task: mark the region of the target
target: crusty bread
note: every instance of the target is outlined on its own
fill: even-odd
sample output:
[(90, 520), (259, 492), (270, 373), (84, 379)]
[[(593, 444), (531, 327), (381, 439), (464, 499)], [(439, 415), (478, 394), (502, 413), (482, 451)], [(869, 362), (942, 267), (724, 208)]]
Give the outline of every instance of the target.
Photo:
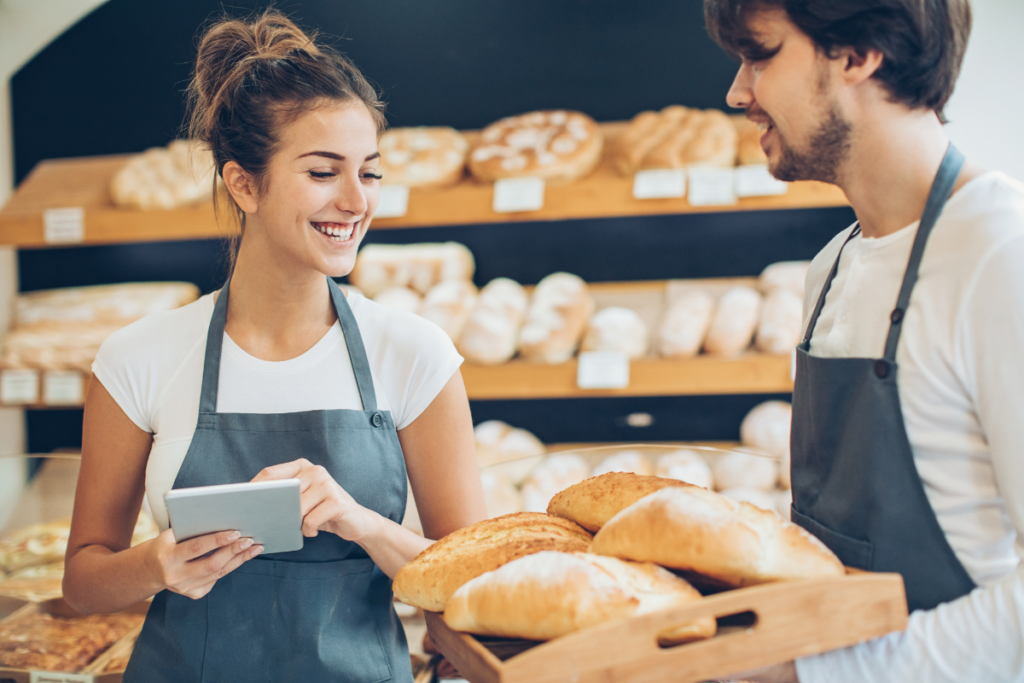
[(611, 472), (584, 480), (580, 483), (563, 490), (552, 498), (547, 509), (549, 514), (571, 520), (589, 531), (596, 532), (606, 523), (619, 512), (647, 495), (667, 487), (687, 487), (691, 485), (678, 480), (619, 472)]
[(613, 153), (616, 167), (624, 175), (630, 175), (644, 169), (682, 168), (693, 165), (731, 167), (735, 163), (737, 134), (735, 126), (723, 112), (714, 109), (702, 110), (673, 105), (658, 112), (640, 112), (615, 142)]
[(507, 362), (517, 351), (519, 333), (529, 300), (526, 290), (518, 283), (508, 278), (495, 278), (482, 289), (476, 306), (471, 313), (458, 343), (458, 350), (470, 362), (492, 365)]
[(744, 286), (738, 286), (730, 289), (721, 297), (704, 341), (704, 348), (707, 353), (724, 356), (738, 355), (749, 348), (758, 324), (763, 299), (758, 292), (752, 288)]
[(688, 357), (696, 355), (700, 350), (712, 321), (715, 305), (714, 299), (708, 292), (701, 290), (693, 290), (681, 294), (670, 304), (661, 323), (657, 343), (657, 351), (664, 357)]
[(559, 271), (543, 278), (535, 288), (527, 314), (525, 323), (520, 333), (520, 354), (526, 360), (553, 364), (567, 361), (574, 354), (592, 316), (595, 304), (585, 282), (577, 276)]
[[(455, 592), (445, 609), (444, 620), (453, 629), (477, 634), (536, 640), (549, 640), (615, 619), (625, 618), (688, 604), (701, 599), (701, 595), (683, 579), (662, 568), (649, 563), (636, 563), (582, 553), (543, 552), (524, 557), (466, 583)], [(662, 635), (658, 641), (665, 645), (676, 644), (712, 637), (718, 625), (713, 617), (704, 617)]]
[(589, 544), (590, 534), (572, 522), (540, 513), (518, 513), (479, 522), (452, 533), (439, 540), (422, 552), (396, 574), (393, 587), (396, 596), (405, 603), (430, 611), (441, 612), (456, 589), (468, 581), (520, 557), (547, 550), (558, 550), (568, 552), (585, 552)]
[(760, 143), (762, 132), (757, 124), (743, 116), (738, 115), (731, 118), (737, 130), (737, 165), (745, 165), (766, 164), (768, 160)]
[(421, 294), (426, 294), (436, 283), (452, 280), (472, 281), (475, 265), (471, 251), (461, 243), (447, 242), (443, 243), (425, 243), (401, 245), (369, 244), (360, 250), (356, 263), (349, 277), (352, 284), (359, 288), (370, 299), (390, 287), (406, 286)]
[(581, 351), (602, 351), (622, 353), (631, 359), (643, 357), (647, 352), (649, 343), (647, 327), (641, 317), (631, 309), (620, 307), (608, 307), (596, 313), (591, 319), (581, 345)]
[(712, 489), (714, 482), (711, 469), (707, 462), (698, 452), (688, 449), (682, 449), (665, 455), (658, 459), (655, 472), (656, 476), (665, 478), (674, 479), (705, 488)]
[(425, 295), (419, 315), (441, 327), (455, 343), (459, 340), (471, 312), (477, 301), (478, 293), (474, 283), (462, 280), (446, 280), (434, 285)]
[(801, 297), (792, 292), (780, 288), (765, 296), (755, 339), (756, 348), (764, 353), (777, 354), (789, 354), (799, 345), (803, 331), (803, 302)]
[(596, 535), (590, 549), (594, 553), (638, 561), (653, 562), (669, 568), (696, 573), (735, 587), (785, 580), (843, 575), (844, 568), (836, 556), (816, 538), (800, 527), (750, 504), (730, 500), (716, 493), (697, 487), (671, 487), (651, 494), (628, 507), (606, 523)]
[(423, 188), (445, 187), (455, 184), (463, 177), (468, 143), (458, 131), (449, 127), (408, 127), (387, 130), (381, 137), (378, 146), (381, 154), (382, 184), (397, 184)]

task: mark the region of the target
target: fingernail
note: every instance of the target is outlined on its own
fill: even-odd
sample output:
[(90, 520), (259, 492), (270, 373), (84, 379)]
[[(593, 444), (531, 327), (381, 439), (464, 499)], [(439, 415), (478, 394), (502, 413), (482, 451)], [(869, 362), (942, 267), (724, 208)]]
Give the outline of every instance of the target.
[(228, 537), (230, 541), (234, 541), (240, 537), (240, 532), (236, 530), (237, 531), (233, 531), (229, 532)]
[(247, 538), (243, 540), (241, 545), (241, 549), (244, 550), (248, 548), (253, 545), (253, 541), (251, 538)]
[(263, 546), (257, 546), (252, 549), (251, 554), (253, 558), (263, 552), (264, 549)]

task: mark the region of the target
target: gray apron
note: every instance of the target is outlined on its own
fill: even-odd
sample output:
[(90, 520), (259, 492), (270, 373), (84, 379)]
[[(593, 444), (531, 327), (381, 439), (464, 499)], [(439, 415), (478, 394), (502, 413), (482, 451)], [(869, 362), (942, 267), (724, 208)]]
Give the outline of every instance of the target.
[[(299, 551), (258, 556), (219, 580), (207, 596), (197, 600), (164, 590), (154, 598), (138, 642), (123, 678), (126, 683), (271, 681), (412, 682), (410, 661), (404, 631), (393, 609), (391, 582), (358, 545), (322, 531)], [(399, 524), (406, 506), (406, 469), (390, 412), (378, 410), (369, 366), (355, 318), (340, 288), (329, 277), (327, 281), (349, 352), (363, 410), (322, 410), (277, 414), (236, 414), (216, 412), (220, 364), (228, 301), (228, 283), (221, 291), (209, 325), (197, 428), (173, 489), (248, 481), (265, 467), (303, 458), (324, 467), (358, 503)]]
[[(916, 236), (896, 306), (890, 316), (891, 324), (882, 358), (821, 358), (810, 355), (810, 339), (839, 266), (838, 256), (822, 291), (797, 354), (797, 367), (793, 399), (792, 452), (793, 520), (819, 538), (848, 566), (875, 571), (897, 572), (903, 575), (910, 610), (929, 609), (969, 593), (976, 586), (949, 545), (930, 504), (915, 465), (902, 414), (897, 385), (896, 352), (902, 326), (929, 234), (951, 193), (963, 165), (963, 156), (951, 144), (935, 178)], [(855, 228), (846, 243), (860, 231)]]

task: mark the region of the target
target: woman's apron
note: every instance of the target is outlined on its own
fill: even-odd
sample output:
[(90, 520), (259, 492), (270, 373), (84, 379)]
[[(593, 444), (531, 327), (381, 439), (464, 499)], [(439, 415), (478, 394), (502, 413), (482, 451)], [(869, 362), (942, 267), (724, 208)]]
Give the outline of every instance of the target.
[[(903, 576), (910, 610), (929, 609), (967, 594), (976, 586), (952, 550), (930, 504), (916, 468), (901, 409), (897, 383), (896, 349), (928, 237), (952, 191), (963, 165), (963, 156), (950, 144), (932, 187), (915, 239), (889, 330), (883, 358), (823, 358), (810, 355), (810, 340), (838, 268), (842, 249), (822, 290), (797, 355), (797, 368), (793, 400), (792, 450), (793, 520), (822, 540), (846, 565), (872, 571), (898, 572)], [(860, 231), (856, 228), (846, 242)]]
[[(323, 681), (354, 683), (413, 680), (404, 631), (392, 607), (391, 581), (358, 545), (322, 531), (299, 551), (258, 556), (219, 580), (207, 596), (196, 600), (165, 590), (155, 596), (124, 678), (126, 683), (186, 682)], [(274, 414), (217, 413), (219, 373), (228, 301), (228, 284), (221, 290), (209, 325), (197, 429), (172, 488), (248, 482), (266, 467), (304, 458), (323, 467), (360, 504), (400, 524), (406, 505), (406, 470), (392, 415), (378, 409), (369, 364), (355, 318), (340, 288), (328, 277), (327, 282), (347, 346), (363, 410), (322, 410)]]

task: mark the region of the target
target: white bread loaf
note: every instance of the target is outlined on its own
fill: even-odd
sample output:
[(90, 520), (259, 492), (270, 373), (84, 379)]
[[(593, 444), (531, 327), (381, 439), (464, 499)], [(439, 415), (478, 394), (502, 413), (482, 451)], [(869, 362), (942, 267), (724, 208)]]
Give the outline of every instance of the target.
[(423, 303), (423, 298), (416, 292), (404, 286), (392, 287), (385, 290), (376, 295), (373, 299), (375, 302), (388, 307), (418, 314), (422, 307)]
[(570, 520), (590, 531), (595, 532), (619, 512), (647, 495), (667, 487), (686, 487), (690, 485), (678, 480), (638, 475), (630, 473), (613, 472), (589, 478), (577, 484), (565, 488), (552, 497), (547, 509), (549, 514)]
[(522, 490), (525, 510), (533, 512), (543, 512), (547, 510), (552, 497), (561, 491), (586, 479), (591, 474), (588, 465), (580, 456), (572, 454), (555, 454), (549, 456), (534, 469)]
[(543, 514), (531, 513), (518, 513), (476, 523), (447, 535), (427, 548), (397, 572), (393, 585), (394, 593), (402, 602), (430, 611), (441, 612), (456, 589), (468, 581), (520, 557), (547, 550), (570, 552), (585, 552), (591, 537), (586, 531), (569, 521)]
[(215, 174), (213, 154), (202, 142), (190, 140), (174, 140), (166, 147), (155, 147), (131, 158), (112, 178), (110, 188), (112, 199), (117, 206), (144, 210), (170, 209), (211, 198)]
[(792, 408), (790, 404), (782, 401), (768, 401), (757, 406), (749, 412), (741, 424), (740, 433), (742, 443), (752, 449), (764, 452), (779, 458), (779, 484), (786, 489), (790, 487), (791, 464), (790, 459), (790, 435), (792, 419)]
[(517, 349), (519, 333), (528, 305), (528, 295), (521, 285), (509, 278), (497, 278), (488, 283), (481, 291), (476, 306), (471, 313), (458, 343), (458, 351), (470, 362), (492, 365), (506, 362), (514, 356)]
[(666, 311), (660, 326), (657, 344), (657, 351), (664, 357), (688, 357), (696, 355), (700, 350), (712, 321), (715, 305), (714, 299), (708, 292), (701, 290), (693, 290), (681, 294), (672, 302)]
[(493, 459), (487, 465), (487, 470), (512, 482), (517, 486), (521, 486), (544, 459), (546, 448), (542, 442), (530, 431), (518, 428), (509, 428), (496, 445), (493, 455)]
[(733, 587), (796, 579), (842, 576), (845, 570), (838, 558), (821, 542), (801, 527), (781, 519), (776, 513), (763, 511), (752, 505), (733, 501), (718, 494), (698, 487), (671, 487), (653, 493), (628, 507), (607, 522), (596, 535), (590, 549), (592, 553), (658, 564), (672, 569), (694, 572)]
[(749, 347), (758, 324), (762, 298), (758, 292), (750, 287), (740, 286), (729, 289), (720, 299), (704, 342), (705, 351), (710, 354), (725, 356), (739, 355)]
[(458, 131), (449, 127), (409, 127), (389, 129), (382, 134), (378, 144), (381, 155), (382, 184), (397, 184), (411, 187), (432, 188), (451, 186), (463, 178), (468, 143)]
[(606, 458), (593, 469), (590, 476), (594, 477), (611, 472), (631, 473), (639, 475), (648, 476), (653, 475), (653, 469), (647, 458), (637, 450), (623, 450)]
[(756, 336), (755, 344), (758, 350), (772, 354), (789, 354), (800, 344), (803, 329), (802, 311), (803, 307), (802, 298), (785, 289), (778, 289), (765, 296)]
[[(535, 640), (549, 640), (607, 622), (680, 606), (700, 600), (702, 596), (684, 580), (661, 568), (649, 563), (636, 563), (582, 553), (542, 552), (516, 560), (468, 582), (458, 589), (447, 604), (444, 615), (445, 623), (454, 630), (484, 635)], [(672, 630), (658, 638), (662, 645), (678, 644), (711, 637), (716, 631), (717, 625), (714, 617), (704, 617)]]
[(470, 282), (459, 280), (451, 280), (438, 283), (426, 293), (420, 313), (421, 317), (433, 322), (443, 329), (454, 342), (458, 341), (478, 297), (476, 287)]
[(498, 450), (500, 442), (512, 428), (509, 424), (499, 420), (489, 420), (477, 424), (474, 428), (474, 434), (479, 464), (483, 466), (498, 461)]
[(631, 309), (619, 307), (609, 307), (597, 312), (592, 318), (581, 345), (581, 351), (604, 351), (621, 353), (632, 359), (639, 358), (647, 354), (649, 341), (647, 328), (640, 316)]
[(683, 449), (664, 455), (657, 461), (655, 475), (662, 478), (675, 479), (693, 485), (711, 489), (714, 482), (711, 469), (706, 460), (696, 451)]
[(593, 313), (595, 304), (584, 281), (576, 275), (559, 272), (550, 275), (541, 280), (535, 288), (523, 328), (520, 333), (520, 354), (525, 360), (552, 364), (565, 362), (573, 356)]
[(424, 295), (437, 283), (452, 280), (471, 281), (475, 268), (473, 256), (464, 245), (455, 242), (400, 245), (367, 244), (361, 248), (349, 280), (370, 298), (391, 287), (401, 286), (408, 287)]
[(779, 289), (783, 289), (791, 292), (802, 299), (805, 291), (805, 283), (810, 261), (788, 261), (771, 264), (764, 269), (758, 279), (758, 289), (766, 295)]
[(722, 455), (714, 460), (712, 468), (716, 489), (723, 490), (741, 488), (750, 488), (768, 491), (775, 488), (779, 475), (779, 467), (777, 462), (769, 457), (734, 451)]

